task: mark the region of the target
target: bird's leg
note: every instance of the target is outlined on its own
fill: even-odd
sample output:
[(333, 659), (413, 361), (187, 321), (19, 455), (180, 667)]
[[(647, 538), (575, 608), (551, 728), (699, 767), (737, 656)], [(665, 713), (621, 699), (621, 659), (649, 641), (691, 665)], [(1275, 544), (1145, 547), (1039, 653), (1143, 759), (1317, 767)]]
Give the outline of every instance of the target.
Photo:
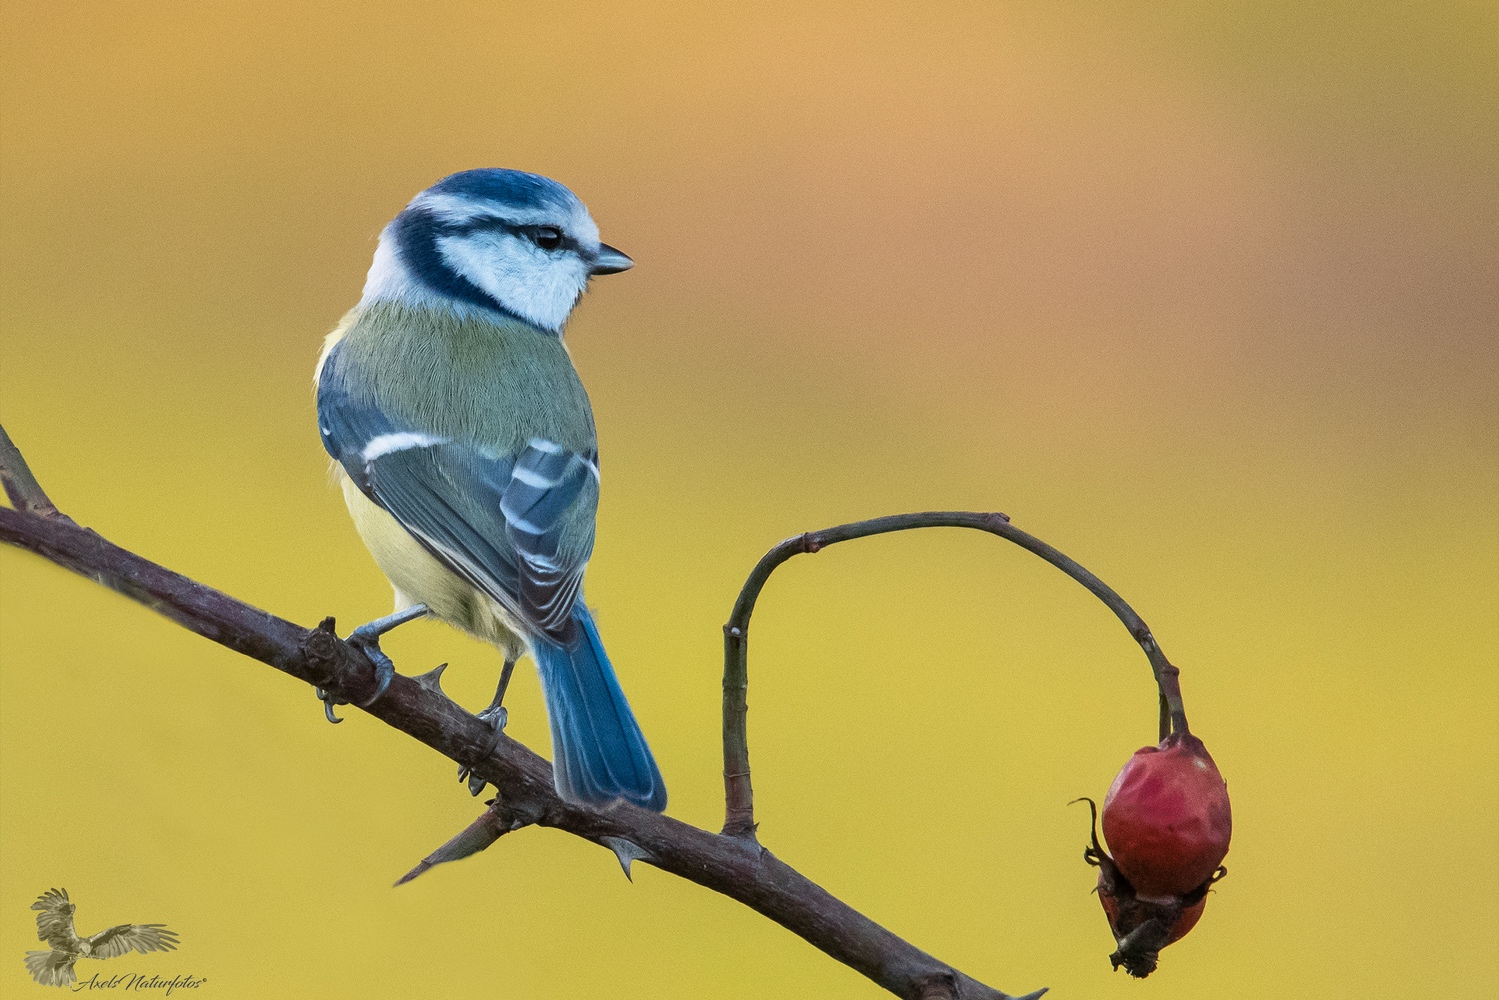
[[(516, 658), (507, 656), (502, 671), (493, 700), (487, 708), (478, 713), (477, 718), (491, 724), (495, 733), (485, 756), (492, 751), (508, 721), (508, 712), (503, 706), (503, 700), (516, 663)], [(460, 766), (458, 774), (460, 783), (467, 780), (472, 795), (477, 796), (485, 785), (484, 780), (476, 775), (467, 766)]]
[(503, 706), (503, 700), (515, 666), (516, 660), (512, 658), (507, 658), (503, 666), (502, 671), (495, 694), (490, 705), (476, 716), (480, 719), (492, 723), (495, 729), (503, 731), (508, 721), (508, 712)]
[(347, 641), (378, 646), (379, 637), (399, 626), (427, 615), (429, 611), (427, 605), (419, 603), (390, 615), (372, 621), (356, 628), (350, 635)]
[[(359, 707), (368, 707), (382, 696), (388, 687), (395, 672), (393, 662), (379, 647), (380, 636), (404, 624), (422, 617), (429, 613), (428, 606), (419, 603), (356, 628), (346, 641), (360, 649), (376, 668), (377, 684), (376, 692)], [(333, 705), (342, 703), (325, 690), (319, 687), (315, 694), (325, 703), (325, 714), (330, 722), (337, 723), (343, 721), (333, 714)]]

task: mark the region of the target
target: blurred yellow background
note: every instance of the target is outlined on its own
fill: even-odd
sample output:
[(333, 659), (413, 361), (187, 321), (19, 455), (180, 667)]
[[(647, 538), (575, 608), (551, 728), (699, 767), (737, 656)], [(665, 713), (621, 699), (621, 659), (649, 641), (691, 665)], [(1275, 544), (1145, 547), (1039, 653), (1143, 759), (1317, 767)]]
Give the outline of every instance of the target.
[[(329, 484), (313, 418), (310, 373), (322, 335), (357, 298), (379, 228), (419, 189), (459, 168), (518, 166), (568, 183), (637, 269), (595, 283), (567, 334), (597, 412), (606, 480), (588, 597), (685, 821), (720, 824), (720, 626), (752, 562), (779, 537), (847, 520), (919, 508), (999, 509), (1103, 576), (1147, 618), (1182, 672), (1189, 714), (1229, 780), (1237, 820), (1229, 871), (1198, 927), (1143, 985), (1109, 970), (1111, 941), (1082, 856), (1088, 817), (1068, 799), (1101, 793), (1132, 751), (1154, 739), (1155, 703), (1144, 657), (1100, 603), (1036, 558), (978, 533), (931, 532), (852, 543), (786, 566), (763, 595), (751, 645), (751, 745), (764, 843), (813, 879), (924, 949), (1000, 988), (1070, 997), (1481, 997), (1499, 992), (1499, 218), (1499, 16), (1491, 2), (695, 6), (261, 3), (8, 4), (0, 21), (0, 416), (62, 508), (116, 542), (304, 625), (335, 613), (343, 630), (388, 611), (390, 595)], [(877, 988), (742, 906), (644, 866), (628, 884), (607, 852), (554, 831), (528, 830), (395, 891), (390, 882), (479, 813), (446, 760), (355, 711), (335, 729), (307, 688), (182, 630), (87, 581), (6, 548), (0, 558), (0, 994), (31, 995), (21, 955), (36, 944), (29, 902), (53, 884), (71, 891), (84, 933), (118, 922), (165, 921), (183, 937), (178, 953), (80, 964), (79, 971), (207, 975), (198, 997), (319, 996), (875, 997)], [(404, 673), (449, 661), (448, 692), (477, 709), (491, 693), (499, 657), (439, 624), (413, 624), (386, 643)], [(510, 734), (547, 753), (540, 693), (528, 667), (512, 690)]]

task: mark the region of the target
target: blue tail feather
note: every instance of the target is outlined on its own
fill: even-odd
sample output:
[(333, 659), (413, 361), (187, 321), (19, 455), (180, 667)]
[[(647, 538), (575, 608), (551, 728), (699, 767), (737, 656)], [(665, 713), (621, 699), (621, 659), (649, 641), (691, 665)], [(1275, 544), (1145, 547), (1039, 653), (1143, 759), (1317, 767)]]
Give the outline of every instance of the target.
[(579, 601), (572, 614), (583, 636), (572, 650), (542, 641), (535, 643), (535, 652), (548, 710), (554, 754), (554, 774), (559, 793), (566, 799), (600, 805), (620, 797), (651, 810), (663, 811), (667, 802), (663, 779), (625, 697), (587, 609)]

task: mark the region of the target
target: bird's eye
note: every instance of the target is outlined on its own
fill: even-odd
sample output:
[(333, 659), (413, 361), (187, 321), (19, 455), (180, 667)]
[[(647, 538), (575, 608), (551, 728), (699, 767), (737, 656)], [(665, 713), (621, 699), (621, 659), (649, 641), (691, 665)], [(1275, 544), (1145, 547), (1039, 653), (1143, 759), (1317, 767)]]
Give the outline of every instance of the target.
[(541, 249), (545, 251), (552, 251), (558, 249), (562, 244), (563, 239), (561, 231), (556, 228), (543, 226), (538, 228), (533, 235), (533, 242)]

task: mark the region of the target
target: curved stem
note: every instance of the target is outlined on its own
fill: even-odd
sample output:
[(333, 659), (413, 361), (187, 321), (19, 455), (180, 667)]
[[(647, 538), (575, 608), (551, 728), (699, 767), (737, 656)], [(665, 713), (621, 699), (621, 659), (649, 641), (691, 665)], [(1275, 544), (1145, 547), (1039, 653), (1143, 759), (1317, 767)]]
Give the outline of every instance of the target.
[(951, 512), (919, 512), (870, 519), (803, 534), (782, 541), (765, 554), (749, 574), (725, 626), (724, 715), (723, 736), (726, 813), (723, 835), (754, 841), (756, 828), (747, 741), (747, 643), (749, 622), (759, 595), (773, 571), (796, 554), (813, 553), (838, 542), (903, 530), (931, 527), (959, 527), (985, 531), (1009, 540), (1053, 565), (1093, 593), (1119, 618), (1146, 655), (1160, 691), (1159, 739), (1173, 732), (1189, 732), (1181, 697), (1178, 669), (1168, 661), (1145, 622), (1119, 594), (1070, 557), (1010, 523), (1008, 516), (1001, 513)]

